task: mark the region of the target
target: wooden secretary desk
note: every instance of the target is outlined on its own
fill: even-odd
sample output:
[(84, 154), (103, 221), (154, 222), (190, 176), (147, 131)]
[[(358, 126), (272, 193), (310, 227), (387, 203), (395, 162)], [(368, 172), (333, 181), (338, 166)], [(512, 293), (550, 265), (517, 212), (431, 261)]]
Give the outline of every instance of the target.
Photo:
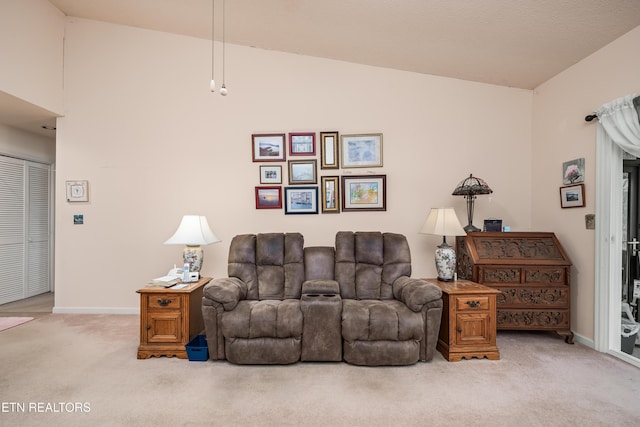
[(476, 282), (501, 291), (496, 297), (497, 311), (497, 330), (551, 330), (564, 337), (567, 343), (573, 344), (573, 335), (570, 325), (570, 278), (571, 263), (555, 235), (548, 232), (472, 232), (456, 239), (458, 277)]

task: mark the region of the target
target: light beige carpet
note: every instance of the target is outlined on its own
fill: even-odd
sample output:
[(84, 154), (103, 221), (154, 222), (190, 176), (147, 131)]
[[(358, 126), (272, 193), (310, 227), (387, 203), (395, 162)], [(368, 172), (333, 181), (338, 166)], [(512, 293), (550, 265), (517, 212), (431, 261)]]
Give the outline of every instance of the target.
[(0, 317), (0, 331), (6, 330), (33, 320), (33, 317)]
[(173, 358), (135, 359), (140, 329), (138, 316), (125, 316), (52, 314), (0, 333), (0, 426), (389, 426), (636, 426), (640, 421), (640, 369), (578, 344), (568, 346), (562, 339), (546, 333), (498, 333), (498, 344), (502, 357), (500, 361), (472, 360), (449, 363), (438, 352), (433, 362), (404, 367), (367, 368), (340, 363), (300, 363), (288, 366), (238, 366), (223, 362), (193, 362)]

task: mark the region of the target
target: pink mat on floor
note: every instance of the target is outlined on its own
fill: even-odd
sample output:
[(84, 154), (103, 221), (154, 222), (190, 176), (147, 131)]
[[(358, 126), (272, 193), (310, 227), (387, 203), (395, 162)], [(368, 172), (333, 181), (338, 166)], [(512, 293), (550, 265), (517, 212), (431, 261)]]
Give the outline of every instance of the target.
[(19, 325), (27, 322), (33, 320), (33, 317), (0, 317), (0, 331), (2, 331)]

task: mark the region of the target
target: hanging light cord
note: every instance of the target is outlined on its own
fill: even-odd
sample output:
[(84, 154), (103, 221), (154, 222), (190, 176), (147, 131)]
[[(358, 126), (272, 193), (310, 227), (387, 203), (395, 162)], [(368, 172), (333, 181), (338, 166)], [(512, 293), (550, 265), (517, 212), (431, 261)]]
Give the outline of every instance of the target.
[(215, 89), (215, 82), (214, 78), (215, 70), (214, 64), (215, 65), (214, 59), (215, 57), (214, 52), (215, 54), (215, 30), (214, 32), (215, 26), (215, 0), (212, 0), (212, 30), (211, 35), (212, 33), (211, 48), (211, 79), (210, 90), (213, 92)]
[(226, 44), (225, 40), (226, 36), (225, 31), (225, 0), (222, 0), (222, 15), (223, 13), (222, 20), (222, 82), (223, 88), (225, 85), (225, 62), (226, 64), (225, 57), (225, 48)]

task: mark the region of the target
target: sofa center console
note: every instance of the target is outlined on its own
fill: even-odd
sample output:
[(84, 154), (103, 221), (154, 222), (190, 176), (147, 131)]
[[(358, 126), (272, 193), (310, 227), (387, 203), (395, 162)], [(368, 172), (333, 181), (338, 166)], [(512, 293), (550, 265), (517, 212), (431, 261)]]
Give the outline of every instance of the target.
[(303, 336), (313, 336), (314, 340), (302, 340), (301, 361), (342, 361), (342, 337), (340, 331), (342, 308), (342, 301), (340, 296), (338, 282), (314, 280), (303, 283), (300, 307), (303, 313)]

